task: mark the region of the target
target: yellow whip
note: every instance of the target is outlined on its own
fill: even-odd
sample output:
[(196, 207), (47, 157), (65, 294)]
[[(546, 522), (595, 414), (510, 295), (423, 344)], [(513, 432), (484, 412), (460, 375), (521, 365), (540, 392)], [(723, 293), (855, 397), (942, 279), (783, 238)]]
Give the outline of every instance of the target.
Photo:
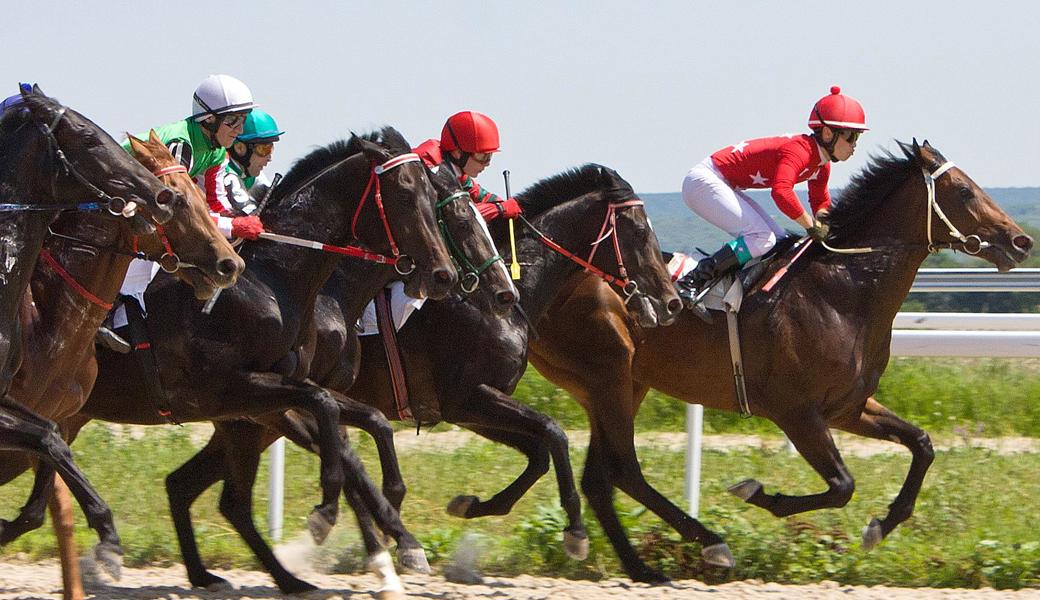
[[(513, 280), (520, 280), (520, 266), (517, 257), (514, 223), (514, 219), (509, 219), (508, 223), (511, 253), (511, 258), (510, 273)], [(505, 183), (506, 199), (512, 198), (510, 191), (510, 174), (509, 170), (504, 170), (503, 175)]]

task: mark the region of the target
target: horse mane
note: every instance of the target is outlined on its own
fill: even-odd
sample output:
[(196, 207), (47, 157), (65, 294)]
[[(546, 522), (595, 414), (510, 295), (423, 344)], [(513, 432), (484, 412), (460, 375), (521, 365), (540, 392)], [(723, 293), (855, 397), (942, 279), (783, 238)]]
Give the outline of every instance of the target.
[(330, 166), (354, 156), (362, 151), (361, 140), (380, 144), (396, 155), (411, 151), (410, 146), (402, 134), (392, 127), (386, 126), (379, 130), (362, 135), (354, 134), (347, 140), (339, 140), (318, 148), (296, 161), (285, 176), (283, 180), (272, 193), (272, 202), (298, 190), (297, 187)]
[[(834, 239), (840, 239), (844, 233), (850, 231), (863, 221), (865, 216), (907, 180), (911, 176), (920, 175), (921, 161), (911, 150), (910, 146), (900, 143), (904, 156), (897, 156), (886, 150), (871, 156), (870, 161), (862, 170), (851, 177), (849, 183), (835, 201), (826, 219), (830, 227), (830, 236)], [(932, 149), (937, 160), (941, 163), (945, 161), (937, 151)]]
[(605, 200), (616, 201), (631, 198), (636, 194), (630, 184), (618, 175), (615, 170), (597, 164), (589, 163), (536, 182), (517, 195), (516, 199), (527, 217), (534, 217), (562, 203), (594, 191), (603, 191)]

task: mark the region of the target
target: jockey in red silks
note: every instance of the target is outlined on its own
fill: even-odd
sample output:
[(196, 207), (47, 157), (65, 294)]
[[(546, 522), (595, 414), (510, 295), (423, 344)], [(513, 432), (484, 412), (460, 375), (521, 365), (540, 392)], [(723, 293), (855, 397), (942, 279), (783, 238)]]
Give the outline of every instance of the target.
[(451, 168), (485, 220), (490, 221), (499, 217), (513, 219), (520, 215), (522, 211), (516, 200), (511, 198), (503, 199), (483, 189), (474, 179), (491, 163), (493, 153), (500, 150), (498, 127), (490, 117), (476, 111), (463, 111), (450, 116), (442, 129), (440, 140), (429, 139), (414, 150), (429, 167), (446, 164)]
[[(831, 201), (828, 189), (831, 162), (845, 161), (853, 155), (859, 135), (867, 129), (864, 111), (860, 103), (835, 86), (813, 106), (808, 121), (812, 134), (793, 134), (742, 141), (717, 151), (692, 168), (683, 180), (682, 197), (688, 207), (707, 221), (735, 237), (714, 254), (699, 261), (696, 267), (677, 282), (680, 295), (689, 305), (710, 282), (770, 250), (786, 232), (742, 189), (771, 189), (772, 198), (783, 213), (804, 227), (812, 238), (823, 239), (827, 234), (827, 226), (817, 218), (829, 209)], [(793, 185), (807, 180), (811, 213), (807, 213), (793, 190)]]

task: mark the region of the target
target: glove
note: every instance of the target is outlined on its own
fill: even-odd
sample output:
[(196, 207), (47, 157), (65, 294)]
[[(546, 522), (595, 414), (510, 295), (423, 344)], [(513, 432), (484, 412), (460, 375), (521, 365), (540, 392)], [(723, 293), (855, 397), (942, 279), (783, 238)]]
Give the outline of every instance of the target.
[(254, 240), (258, 239), (260, 234), (265, 232), (263, 225), (259, 218), (255, 216), (242, 216), (233, 218), (231, 224), (232, 224), (231, 233), (232, 237), (250, 240)]
[(829, 233), (829, 225), (817, 219), (814, 219), (813, 226), (807, 229), (808, 236), (817, 241), (821, 241), (825, 240)]
[(522, 214), (522, 209), (516, 200), (512, 198), (506, 198), (501, 204), (502, 216), (508, 219), (514, 219)]

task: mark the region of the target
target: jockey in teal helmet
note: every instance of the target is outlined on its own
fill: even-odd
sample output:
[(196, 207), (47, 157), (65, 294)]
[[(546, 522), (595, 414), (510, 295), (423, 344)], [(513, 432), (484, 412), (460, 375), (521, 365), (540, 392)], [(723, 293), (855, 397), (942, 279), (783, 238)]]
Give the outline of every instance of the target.
[(262, 175), (262, 170), (272, 161), (274, 145), (284, 133), (270, 114), (255, 108), (246, 118), (242, 133), (236, 139), (229, 150), (230, 159), (224, 180), (231, 211), (236, 214), (251, 214), (256, 208), (256, 204), (249, 193), (256, 183), (269, 185), (269, 181)]

